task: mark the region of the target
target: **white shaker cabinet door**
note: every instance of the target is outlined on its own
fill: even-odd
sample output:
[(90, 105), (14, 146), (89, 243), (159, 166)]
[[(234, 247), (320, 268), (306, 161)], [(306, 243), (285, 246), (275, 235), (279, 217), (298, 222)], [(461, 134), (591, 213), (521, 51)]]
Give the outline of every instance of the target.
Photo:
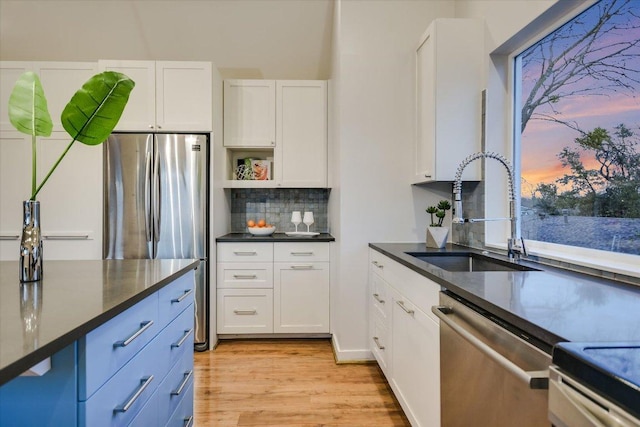
[(156, 103), (155, 61), (138, 61), (102, 60), (98, 62), (100, 71), (113, 71), (125, 74), (134, 81), (135, 86), (130, 94), (128, 102), (118, 123), (115, 129), (117, 131), (156, 131), (155, 109)]
[(212, 74), (210, 62), (194, 62), (160, 61), (156, 63), (156, 126), (159, 131), (181, 131), (188, 132), (203, 131), (208, 132), (212, 130)]
[(279, 185), (285, 187), (327, 187), (327, 85), (326, 81), (287, 80), (276, 82), (276, 146), (274, 154), (275, 160), (275, 178)]
[(224, 80), (224, 146), (229, 147), (272, 147), (276, 145), (275, 92), (275, 80)]

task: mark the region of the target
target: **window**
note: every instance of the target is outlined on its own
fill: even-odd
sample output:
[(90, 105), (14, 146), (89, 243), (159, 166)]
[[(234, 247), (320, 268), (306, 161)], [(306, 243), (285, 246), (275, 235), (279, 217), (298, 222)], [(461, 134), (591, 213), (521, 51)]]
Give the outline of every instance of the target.
[(515, 57), (516, 139), (517, 167), (520, 173), (520, 227), (523, 238), (533, 241), (620, 253), (640, 255), (640, 0), (601, 0)]

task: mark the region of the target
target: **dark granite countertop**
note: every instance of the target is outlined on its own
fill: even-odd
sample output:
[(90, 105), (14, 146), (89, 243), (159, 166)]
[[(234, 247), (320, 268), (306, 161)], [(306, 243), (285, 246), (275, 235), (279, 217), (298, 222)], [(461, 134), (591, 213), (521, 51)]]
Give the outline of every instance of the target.
[(230, 233), (216, 238), (216, 242), (242, 242), (246, 241), (257, 242), (315, 242), (313, 241), (322, 242), (328, 242), (335, 241), (335, 239), (330, 233), (321, 233), (316, 236), (289, 236), (284, 233), (275, 233), (270, 236), (257, 236), (247, 233)]
[(197, 260), (126, 260), (82, 261), (46, 261), (44, 267), (44, 278), (41, 282), (21, 284), (18, 279), (18, 263), (11, 261), (0, 262), (0, 386), (36, 364), (60, 350), (197, 266)]
[[(448, 272), (404, 253), (407, 252), (432, 252), (453, 251), (482, 253), (481, 251), (461, 246), (448, 245), (446, 249), (429, 249), (422, 243), (371, 243), (370, 247), (439, 284), (452, 293), (474, 304), (491, 315), (523, 331), (525, 336), (534, 338), (545, 344), (542, 348), (548, 352), (555, 343), (566, 341), (579, 342), (608, 341), (640, 341), (640, 287), (569, 271), (536, 263), (524, 262), (520, 263), (543, 271), (483, 272)], [(505, 260), (505, 256), (494, 255)]]

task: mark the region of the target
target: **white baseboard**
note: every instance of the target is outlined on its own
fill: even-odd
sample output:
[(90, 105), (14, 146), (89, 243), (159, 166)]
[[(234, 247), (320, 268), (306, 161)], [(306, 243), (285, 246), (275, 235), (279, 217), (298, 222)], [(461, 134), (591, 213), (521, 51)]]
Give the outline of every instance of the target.
[(367, 349), (355, 350), (345, 350), (341, 349), (337, 338), (335, 334), (332, 337), (332, 342), (334, 353), (335, 358), (337, 363), (358, 363), (365, 362), (374, 361), (375, 359), (371, 351)]

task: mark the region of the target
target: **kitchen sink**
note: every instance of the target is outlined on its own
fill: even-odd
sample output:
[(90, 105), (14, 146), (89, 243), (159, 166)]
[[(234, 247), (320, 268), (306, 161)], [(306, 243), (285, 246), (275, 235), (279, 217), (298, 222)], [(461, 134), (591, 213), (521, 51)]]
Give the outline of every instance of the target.
[(454, 272), (478, 272), (501, 271), (539, 271), (537, 269), (504, 260), (494, 258), (481, 254), (469, 252), (442, 253), (424, 252), (406, 252), (406, 254), (414, 257), (417, 259), (447, 271)]

